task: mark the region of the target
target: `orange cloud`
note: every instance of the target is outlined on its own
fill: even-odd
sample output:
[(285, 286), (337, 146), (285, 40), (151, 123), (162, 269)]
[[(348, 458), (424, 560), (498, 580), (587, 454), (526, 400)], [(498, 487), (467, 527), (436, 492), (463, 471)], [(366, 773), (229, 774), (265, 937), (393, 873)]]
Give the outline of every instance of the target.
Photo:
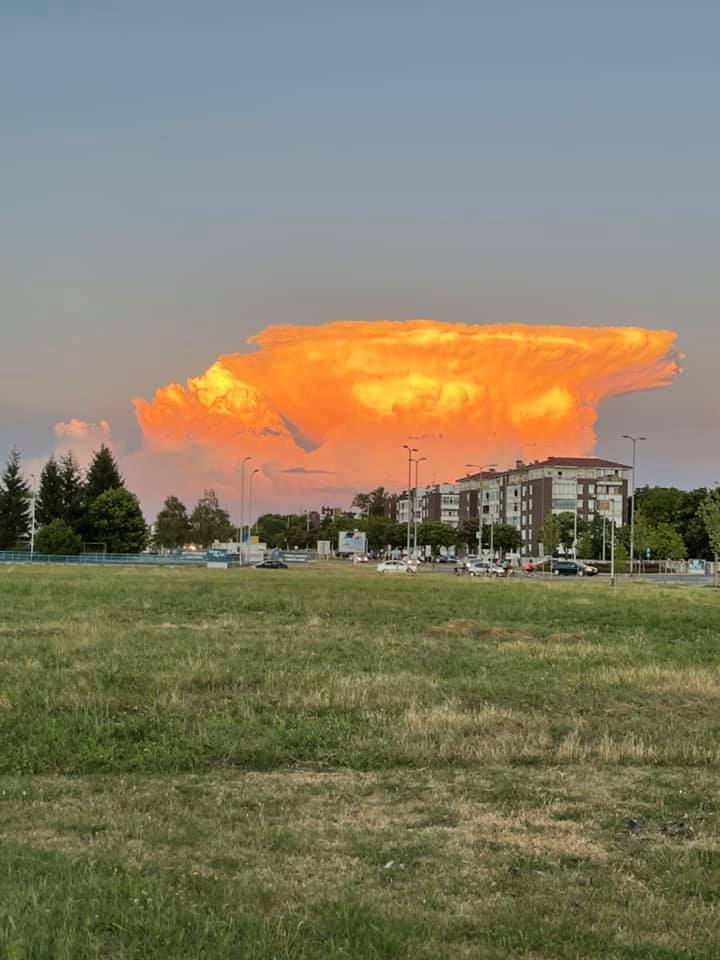
[(601, 401), (619, 394), (667, 385), (678, 371), (674, 332), (636, 328), (450, 324), (427, 320), (406, 321), (340, 322), (315, 327), (273, 326), (248, 339), (255, 352), (223, 355), (205, 372), (182, 385), (170, 384), (157, 390), (153, 401), (134, 400), (145, 453), (195, 457), (204, 470), (235, 479), (238, 461), (250, 454), (276, 494), (289, 495), (312, 491), (330, 496), (380, 483), (398, 487), (406, 481), (402, 445), (411, 437), (427, 459), (422, 476), (448, 480), (463, 473), (467, 461), (507, 463), (519, 456), (586, 455), (594, 451), (596, 410)]

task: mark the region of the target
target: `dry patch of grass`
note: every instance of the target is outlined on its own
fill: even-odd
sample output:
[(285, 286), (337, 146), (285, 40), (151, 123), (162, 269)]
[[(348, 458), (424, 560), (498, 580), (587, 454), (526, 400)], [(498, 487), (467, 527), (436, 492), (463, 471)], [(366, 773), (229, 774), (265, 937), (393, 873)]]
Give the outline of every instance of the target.
[(434, 754), (446, 760), (470, 761), (485, 763), (504, 763), (514, 759), (536, 755), (543, 752), (548, 743), (547, 722), (542, 718), (532, 714), (488, 704), (478, 709), (465, 708), (454, 699), (443, 703), (425, 707), (413, 705), (402, 714), (397, 724), (400, 742), (404, 753), (411, 757), (428, 757)]
[(669, 692), (681, 695), (686, 694), (717, 698), (720, 697), (720, 667), (716, 666), (704, 668), (696, 667), (679, 667), (671, 668), (654, 664), (639, 666), (630, 666), (622, 668), (604, 668), (596, 671), (595, 675), (600, 682), (611, 685), (618, 684), (632, 685), (644, 690), (655, 692)]

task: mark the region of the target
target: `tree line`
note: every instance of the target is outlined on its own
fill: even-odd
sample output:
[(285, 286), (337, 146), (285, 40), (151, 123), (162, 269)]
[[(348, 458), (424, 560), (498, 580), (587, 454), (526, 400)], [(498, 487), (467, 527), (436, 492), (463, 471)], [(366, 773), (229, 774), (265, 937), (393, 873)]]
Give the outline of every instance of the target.
[[(232, 542), (238, 533), (213, 489), (206, 489), (191, 511), (174, 495), (168, 496), (158, 514), (152, 535), (144, 519), (138, 497), (128, 490), (111, 451), (103, 443), (84, 472), (71, 451), (60, 457), (51, 456), (42, 469), (35, 504), (36, 552), (75, 555), (85, 548), (114, 553), (136, 553), (150, 544), (163, 549), (179, 549), (191, 543), (206, 548), (216, 541)], [(720, 554), (720, 491), (701, 488), (689, 491), (660, 487), (642, 487), (635, 492), (635, 557), (651, 556), (656, 559), (712, 559)], [(265, 513), (253, 523), (253, 531), (267, 546), (288, 549), (314, 546), (319, 539), (336, 544), (341, 531), (358, 529), (366, 533), (369, 550), (400, 549), (407, 543), (407, 523), (397, 523), (389, 517), (391, 496), (381, 487), (367, 493), (358, 493), (352, 503), (365, 514), (359, 518), (349, 512), (339, 515)], [(20, 453), (13, 448), (0, 479), (0, 549), (12, 550), (29, 540), (32, 517), (32, 489), (22, 473)], [(570, 512), (545, 517), (541, 538), (546, 554), (572, 550), (577, 532), (577, 554), (584, 559), (599, 559), (609, 547), (610, 527), (597, 515), (588, 522)], [(463, 521), (458, 527), (429, 521), (418, 524), (418, 544), (436, 553), (442, 548), (477, 549), (478, 519)], [(492, 529), (493, 546), (501, 553), (516, 552), (521, 544), (520, 532), (513, 525), (495, 524)], [(628, 524), (616, 532), (620, 561), (629, 555), (630, 529)], [(490, 547), (491, 529), (487, 523), (482, 529), (482, 547)]]
[(33, 544), (38, 553), (77, 555), (86, 547), (94, 547), (98, 552), (131, 553), (141, 551), (147, 544), (148, 532), (137, 496), (128, 490), (111, 451), (104, 444), (94, 454), (87, 470), (83, 472), (72, 451), (58, 458), (51, 456), (41, 471), (37, 495), (33, 503), (33, 492), (28, 481), (22, 474), (20, 453), (13, 447), (0, 480), (0, 549), (13, 550), (30, 539), (33, 514), (37, 533)]

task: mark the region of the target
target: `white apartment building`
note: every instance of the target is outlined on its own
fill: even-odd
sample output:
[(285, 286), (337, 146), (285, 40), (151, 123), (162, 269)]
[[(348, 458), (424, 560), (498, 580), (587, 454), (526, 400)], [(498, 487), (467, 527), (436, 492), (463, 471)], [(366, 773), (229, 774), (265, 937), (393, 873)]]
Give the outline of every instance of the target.
[(598, 458), (570, 458), (552, 457), (528, 465), (518, 461), (515, 468), (505, 471), (488, 471), (459, 479), (459, 522), (481, 516), (484, 523), (502, 523), (515, 526), (521, 532), (522, 554), (528, 556), (542, 555), (540, 532), (547, 515), (575, 511), (580, 519), (589, 520), (598, 515), (617, 525), (624, 523), (627, 513), (629, 482), (632, 470), (626, 465)]

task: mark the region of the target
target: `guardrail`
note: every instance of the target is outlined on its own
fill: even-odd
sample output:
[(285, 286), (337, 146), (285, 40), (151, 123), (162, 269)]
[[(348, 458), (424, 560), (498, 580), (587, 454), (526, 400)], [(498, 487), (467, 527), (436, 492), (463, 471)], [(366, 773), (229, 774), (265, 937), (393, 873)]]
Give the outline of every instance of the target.
[(29, 551), (0, 551), (0, 563), (15, 563), (105, 565), (176, 566), (197, 566), (206, 564), (206, 556), (204, 552), (193, 555), (125, 554), (84, 553), (76, 555), (61, 555), (43, 554), (35, 552), (31, 555)]

